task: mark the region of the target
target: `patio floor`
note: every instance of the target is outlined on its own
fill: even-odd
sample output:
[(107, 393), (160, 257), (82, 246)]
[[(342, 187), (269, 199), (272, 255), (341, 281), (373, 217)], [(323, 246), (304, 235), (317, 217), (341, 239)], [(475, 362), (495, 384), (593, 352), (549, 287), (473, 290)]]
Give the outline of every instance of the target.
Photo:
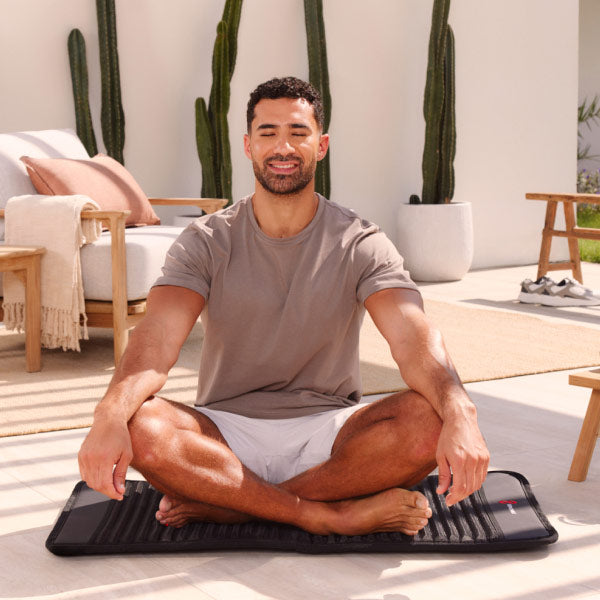
[[(370, 554), (311, 556), (265, 552), (222, 552), (195, 554), (60, 558), (45, 551), (44, 542), (60, 509), (79, 478), (75, 456), (87, 430), (75, 430), (0, 439), (0, 598), (73, 598), (92, 599), (129, 598), (326, 600), (358, 599), (367, 600), (505, 599), (518, 600), (577, 598), (600, 598), (600, 452), (593, 458), (586, 482), (568, 482), (567, 475), (590, 390), (568, 386), (568, 371), (550, 373), (468, 384), (467, 389), (479, 410), (480, 425), (491, 451), (491, 469), (508, 469), (523, 472), (560, 537), (556, 544), (539, 550), (496, 554)], [(535, 266), (476, 271), (468, 274), (462, 282), (422, 285), (425, 298), (472, 304), (492, 309), (517, 310), (564, 322), (600, 328), (600, 307), (551, 309), (515, 303), (523, 277), (535, 278)], [(585, 285), (600, 290), (600, 265), (583, 264)]]

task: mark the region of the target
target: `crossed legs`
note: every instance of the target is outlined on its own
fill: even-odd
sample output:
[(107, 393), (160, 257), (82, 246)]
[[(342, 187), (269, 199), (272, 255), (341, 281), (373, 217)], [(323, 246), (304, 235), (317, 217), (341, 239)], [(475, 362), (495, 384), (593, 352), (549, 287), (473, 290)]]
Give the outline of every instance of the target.
[(165, 494), (156, 517), (163, 523), (178, 526), (190, 520), (232, 522), (253, 519), (265, 519), (293, 524), (314, 533), (340, 533), (348, 535), (390, 530), (414, 534), (426, 524), (431, 511), (423, 495), (406, 490), (420, 480), (435, 468), (435, 454), (441, 422), (427, 401), (414, 391), (393, 395), (368, 405), (351, 416), (338, 433), (328, 460), (278, 485), (266, 482), (244, 466), (230, 449), (217, 428), (208, 417), (190, 408), (157, 398), (146, 401), (129, 423), (134, 453), (133, 464), (154, 486)]

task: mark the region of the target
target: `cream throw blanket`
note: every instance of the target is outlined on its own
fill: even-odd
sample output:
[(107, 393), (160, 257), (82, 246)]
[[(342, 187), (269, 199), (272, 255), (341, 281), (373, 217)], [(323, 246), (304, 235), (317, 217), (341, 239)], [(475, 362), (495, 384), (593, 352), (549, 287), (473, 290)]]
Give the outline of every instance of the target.
[[(5, 216), (5, 241), (6, 245), (42, 246), (47, 249), (41, 260), (41, 341), (43, 347), (69, 349), (80, 351), (79, 339), (88, 339), (79, 250), (83, 244), (95, 241), (101, 233), (101, 223), (96, 220), (80, 221), (81, 210), (99, 209), (98, 204), (85, 195), (55, 196), (26, 195), (11, 198), (6, 205)], [(7, 271), (4, 275), (3, 286), (4, 300), (3, 305), (6, 329), (22, 331), (24, 327), (24, 287), (14, 274)]]

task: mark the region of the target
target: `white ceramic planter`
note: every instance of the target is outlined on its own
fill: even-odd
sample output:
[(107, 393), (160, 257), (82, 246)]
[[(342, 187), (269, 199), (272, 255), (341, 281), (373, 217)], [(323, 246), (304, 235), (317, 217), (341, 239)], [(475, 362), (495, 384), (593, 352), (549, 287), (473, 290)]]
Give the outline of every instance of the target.
[(472, 263), (473, 255), (473, 232), (471, 202), (455, 202), (447, 204), (421, 204), (417, 205), (401, 204), (398, 211), (398, 241), (397, 246), (413, 279), (417, 281), (449, 281), (460, 280), (468, 271)]

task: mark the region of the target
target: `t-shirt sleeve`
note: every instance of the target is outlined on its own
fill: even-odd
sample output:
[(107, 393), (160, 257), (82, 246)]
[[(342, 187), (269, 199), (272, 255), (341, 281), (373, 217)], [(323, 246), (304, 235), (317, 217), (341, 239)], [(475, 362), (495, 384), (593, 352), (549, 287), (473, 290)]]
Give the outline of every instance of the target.
[(163, 275), (155, 281), (154, 286), (170, 285), (187, 288), (200, 294), (208, 301), (211, 282), (212, 264), (212, 258), (209, 246), (202, 231), (190, 225), (179, 236), (168, 250), (162, 270)]
[(417, 286), (410, 278), (408, 271), (404, 268), (403, 259), (387, 236), (381, 230), (367, 235), (358, 241), (355, 254), (355, 267), (357, 271), (357, 300), (362, 303), (373, 293), (390, 288), (404, 288), (418, 290)]

